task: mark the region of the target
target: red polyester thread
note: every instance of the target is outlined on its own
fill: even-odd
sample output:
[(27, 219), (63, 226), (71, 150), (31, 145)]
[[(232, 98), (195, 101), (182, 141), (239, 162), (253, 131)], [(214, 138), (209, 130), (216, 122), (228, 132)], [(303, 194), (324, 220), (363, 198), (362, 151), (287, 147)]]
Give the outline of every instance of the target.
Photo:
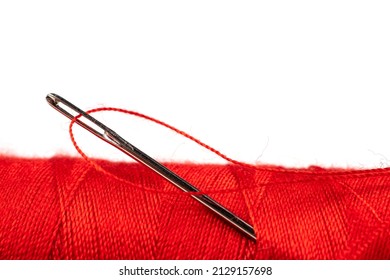
[[(117, 163), (100, 160), (92, 160), (85, 155), (88, 161), (67, 157), (56, 157), (49, 159), (30, 159), (0, 156), (0, 245), (0, 258), (5, 259), (390, 259), (390, 178), (389, 169), (362, 170), (313, 168), (295, 169), (272, 166), (257, 166), (231, 160), (229, 165), (177, 163), (166, 163), (167, 167), (173, 170), (243, 218), (253, 223), (258, 239), (256, 243), (250, 240), (182, 192), (174, 190), (170, 184), (141, 164), (133, 163)], [(146, 117), (181, 134), (186, 134), (157, 120)]]
[[(103, 111), (111, 111), (123, 113), (133, 115), (150, 121), (167, 128), (185, 137), (203, 147), (225, 160), (233, 164), (241, 165), (246, 167), (250, 165), (248, 165), (235, 160), (230, 158), (217, 150), (202, 142), (198, 139), (166, 123), (141, 113), (124, 109), (119, 108), (107, 107), (103, 107), (86, 111), (87, 114), (90, 114)], [(71, 120), (69, 127), (69, 133), (72, 143), (79, 154), (88, 162), (95, 168), (100, 171), (116, 180), (123, 181), (123, 179), (118, 177), (113, 174), (108, 172), (101, 167), (88, 157), (82, 150), (77, 143), (74, 136), (72, 128), (77, 119), (83, 116), (79, 115)], [(137, 186), (128, 182), (134, 187), (142, 189), (146, 191), (158, 192), (167, 193), (162, 191), (153, 189), (149, 189), (142, 186)], [(207, 193), (201, 192), (186, 192), (182, 194), (191, 196), (192, 195), (202, 195)], [(233, 190), (219, 190), (215, 192), (229, 192)], [(171, 192), (175, 194), (178, 192)]]

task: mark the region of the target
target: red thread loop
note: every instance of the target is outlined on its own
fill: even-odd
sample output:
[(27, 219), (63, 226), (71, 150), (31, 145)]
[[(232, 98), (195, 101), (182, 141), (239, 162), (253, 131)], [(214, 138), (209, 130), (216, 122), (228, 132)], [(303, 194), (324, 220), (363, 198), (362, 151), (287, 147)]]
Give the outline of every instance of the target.
[[(367, 170), (356, 170), (334, 169), (332, 170), (311, 168), (305, 169), (286, 168), (278, 166), (258, 166), (238, 161), (231, 158), (194, 137), (185, 132), (174, 127), (164, 122), (141, 113), (134, 111), (119, 108), (107, 107), (103, 107), (101, 108), (92, 109), (87, 111), (88, 114), (103, 111), (111, 111), (123, 113), (146, 119), (171, 130), (181, 135), (203, 147), (215, 154), (221, 158), (232, 164), (241, 166), (243, 168), (268, 172), (304, 174), (309, 175), (306, 179), (293, 179), (291, 178), (285, 182), (281, 181), (274, 184), (298, 182), (306, 182), (314, 180), (321, 181), (327, 178), (331, 178), (335, 179), (341, 177), (347, 178), (352, 178), (370, 176), (378, 176), (390, 173), (390, 168), (383, 168)], [(69, 132), (72, 143), (80, 155), (96, 169), (113, 178), (131, 185), (136, 188), (148, 191), (167, 194), (168, 193), (177, 194), (177, 192), (173, 192), (161, 191), (140, 186), (118, 177), (110, 173), (93, 161), (83, 152), (76, 142), (73, 133), (72, 129), (74, 122), (82, 116), (79, 115), (72, 119), (69, 128)], [(215, 193), (228, 193), (252, 189), (260, 187), (261, 184), (256, 186), (244, 186), (239, 189), (224, 189), (208, 191), (208, 194)], [(195, 194), (199, 195), (204, 193), (185, 193), (191, 195)]]
[[(208, 145), (196, 138), (183, 131), (176, 128), (164, 122), (141, 113), (134, 111), (124, 109), (109, 107), (103, 107), (85, 111), (89, 114), (104, 111), (111, 111), (123, 113), (133, 115), (153, 122), (157, 124), (167, 128), (181, 135), (203, 147), (225, 160), (233, 164), (248, 167), (254, 167), (248, 164), (240, 162), (229, 157)], [(80, 155), (97, 170), (103, 173), (108, 176), (125, 183), (131, 185), (136, 188), (156, 193), (173, 194), (177, 194), (177, 192), (172, 192), (153, 189), (137, 185), (119, 177), (109, 172), (103, 168), (94, 161), (89, 158), (81, 149), (77, 143), (74, 136), (72, 128), (75, 121), (81, 117), (81, 114), (72, 119), (69, 128), (69, 132), (71, 140), (75, 148)], [(213, 193), (227, 193), (241, 191), (241, 189), (234, 190), (230, 189), (224, 189), (220, 190), (207, 192), (208, 194)], [(202, 192), (187, 192), (182, 194), (191, 195), (202, 195), (207, 194)]]

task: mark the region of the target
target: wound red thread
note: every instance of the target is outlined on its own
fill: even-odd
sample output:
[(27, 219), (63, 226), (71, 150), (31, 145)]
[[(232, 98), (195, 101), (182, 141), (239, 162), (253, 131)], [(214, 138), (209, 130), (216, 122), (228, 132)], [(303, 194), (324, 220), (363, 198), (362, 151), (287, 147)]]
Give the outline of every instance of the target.
[[(66, 156), (42, 159), (0, 157), (0, 253), (1, 259), (203, 259), (390, 259), (389, 227), (390, 223), (390, 176), (343, 178), (302, 183), (288, 182), (288, 178), (308, 177), (304, 174), (244, 172), (237, 166), (218, 166), (178, 164), (178, 169), (188, 173), (194, 171), (196, 182), (217, 185), (212, 174), (221, 174), (217, 181), (232, 188), (267, 181), (265, 191), (253, 190), (245, 193), (251, 212), (250, 219), (255, 227), (259, 242), (253, 243), (211, 215), (203, 215), (207, 210), (186, 197), (178, 198), (150, 193), (134, 192), (122, 182), (113, 182), (99, 172), (88, 172), (90, 165), (83, 160)], [(224, 205), (229, 205), (248, 221), (249, 217), (240, 195), (219, 195)], [(119, 164), (107, 162), (108, 166), (118, 168), (120, 175), (131, 169), (130, 177), (145, 183), (136, 173), (141, 172), (145, 175), (148, 171), (136, 164)], [(156, 176), (146, 181), (151, 183), (164, 181)], [(186, 203), (194, 203), (191, 207)]]
[[(72, 120), (70, 128), (71, 138), (77, 150), (88, 163), (78, 159), (66, 157), (47, 159), (25, 159), (0, 157), (0, 237), (0, 257), (4, 259), (209, 259), (390, 259), (389, 227), (390, 223), (390, 180), (389, 169), (361, 170), (314, 169), (310, 170), (275, 167), (254, 166), (234, 161), (228, 166), (215, 166), (182, 164), (177, 167), (187, 173), (195, 170), (197, 182), (215, 183), (218, 178), (218, 186), (230, 185), (231, 189), (210, 191), (206, 193), (230, 193), (221, 196), (223, 204), (229, 206), (252, 222), (260, 242), (254, 243), (210, 215), (203, 215), (201, 220), (190, 214), (206, 209), (186, 207), (187, 198), (177, 199), (170, 197), (152, 195), (158, 193), (177, 195), (190, 195), (177, 191), (168, 192), (141, 186), (115, 176), (87, 157), (77, 145), (71, 128), (75, 120)], [(138, 165), (119, 165), (122, 174), (130, 168), (135, 181), (137, 172), (146, 172)], [(108, 176), (122, 181), (108, 186), (110, 180), (96, 172), (87, 172), (89, 164)], [(126, 184), (150, 193), (133, 192)], [(243, 197), (232, 193), (251, 189)], [(155, 120), (138, 113), (133, 112), (135, 116)], [(116, 111), (127, 113), (131, 111), (112, 108)], [(156, 120), (155, 122), (171, 129), (170, 126)], [(87, 112), (91, 113), (105, 110), (101, 108)], [(219, 172), (224, 176), (216, 177), (211, 175)], [(172, 130), (184, 136), (181, 130)], [(152, 185), (157, 180), (149, 178)], [(248, 214), (244, 202), (250, 210)]]

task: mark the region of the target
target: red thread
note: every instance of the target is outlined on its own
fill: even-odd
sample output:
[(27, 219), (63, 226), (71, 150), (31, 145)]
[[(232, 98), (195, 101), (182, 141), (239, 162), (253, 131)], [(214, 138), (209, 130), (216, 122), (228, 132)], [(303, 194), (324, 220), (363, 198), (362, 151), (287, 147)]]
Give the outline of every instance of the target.
[[(226, 165), (166, 163), (167, 167), (174, 170), (184, 178), (208, 193), (243, 219), (252, 221), (259, 240), (255, 243), (226, 224), (195, 201), (178, 191), (172, 191), (172, 185), (138, 163), (118, 163), (90, 159), (85, 155), (88, 161), (67, 157), (56, 157), (48, 159), (30, 159), (0, 156), (0, 259), (390, 259), (390, 169), (360, 170), (324, 169), (317, 168), (299, 169), (245, 164), (231, 159), (194, 138), (164, 123), (133, 111), (136, 116), (145, 118), (167, 127), (220, 155), (231, 163)], [(109, 108), (121, 112), (130, 113), (131, 111)], [(106, 109), (102, 108), (89, 111), (91, 113)], [(75, 140), (70, 127), (72, 142)], [(77, 150), (82, 152), (75, 142)]]
[[(307, 177), (296, 179), (288, 182), (304, 183), (316, 180), (328, 180), (330, 177), (334, 179), (341, 178), (351, 178), (371, 176), (380, 176), (390, 173), (390, 167), (366, 170), (342, 169), (334, 169), (312, 168), (305, 169), (287, 168), (279, 166), (254, 165), (238, 161), (231, 158), (187, 133), (172, 126), (162, 121), (138, 112), (119, 108), (107, 107), (100, 107), (102, 108), (91, 109), (86, 112), (90, 114), (103, 111), (111, 111), (123, 113), (136, 116), (150, 121), (167, 128), (178, 134), (183, 136), (194, 142), (232, 164), (240, 166), (243, 168), (257, 170), (261, 172), (277, 172), (293, 174), (295, 173), (308, 175)], [(109, 176), (117, 180), (124, 180), (106, 171), (92, 160), (81, 150), (76, 141), (73, 134), (72, 128), (76, 120), (82, 116), (78, 114), (71, 122), (69, 126), (69, 132), (72, 143), (80, 155), (88, 162), (97, 169)], [(252, 189), (254, 186), (245, 186), (239, 190), (224, 189), (214, 190), (209, 190), (206, 194), (233, 192)], [(162, 192), (158, 190), (153, 190), (132, 184), (133, 187), (142, 189), (146, 191)], [(287, 182), (279, 181), (272, 184), (282, 184)], [(202, 193), (186, 193), (186, 195), (198, 194), (204, 194)], [(257, 188), (262, 186), (260, 184), (254, 187)], [(171, 192), (169, 193), (173, 194), (176, 192)]]
[[(99, 108), (93, 109), (87, 111), (89, 114), (102, 111), (111, 111), (124, 113), (145, 119), (167, 128), (185, 137), (210, 151), (230, 163), (240, 165), (248, 168), (252, 168), (265, 171), (295, 173), (297, 172), (301, 174), (304, 173), (309, 175), (313, 174), (317, 176), (348, 176), (352, 175), (352, 177), (361, 176), (375, 176), (390, 173), (390, 167), (365, 170), (366, 169), (360, 170), (330, 169), (326, 170), (321, 168), (309, 169), (305, 169), (287, 168), (279, 166), (274, 166), (254, 165), (238, 161), (231, 158), (212, 147), (204, 143), (198, 139), (181, 130), (178, 129), (162, 121), (138, 112), (119, 108), (109, 107), (103, 107)], [(70, 136), (73, 144), (79, 153), (87, 160), (87, 157), (78, 146), (73, 136), (72, 129), (74, 122), (82, 116), (78, 114), (71, 122), (69, 128)]]
[[(225, 160), (233, 164), (241, 165), (245, 167), (250, 167), (250, 165), (232, 159), (215, 149), (196, 138), (166, 123), (146, 115), (133, 111), (118, 108), (108, 107), (99, 108), (88, 110), (86, 113), (90, 114), (102, 111), (111, 111), (129, 114), (148, 120), (167, 128), (185, 137), (210, 151)], [(78, 145), (75, 139), (72, 128), (77, 119), (83, 116), (79, 115), (72, 119), (69, 126), (69, 130), (70, 138), (75, 148), (80, 155), (95, 168), (100, 171), (104, 173), (104, 174), (117, 180), (125, 182), (136, 188), (141, 189), (145, 191), (149, 191), (159, 193), (168, 193), (165, 191), (147, 188), (133, 184), (107, 171), (92, 160), (84, 153)], [(237, 191), (242, 191), (240, 190), (222, 190), (210, 191), (206, 194), (215, 193), (219, 193)], [(180, 194), (189, 195), (202, 195), (207, 193), (205, 192), (189, 192), (183, 193)], [(178, 192), (167, 192), (173, 194), (177, 194)]]
[[(94, 169), (82, 159), (63, 157), (56, 157), (49, 159), (29, 159), (0, 156), (0, 259), (259, 259), (390, 259), (390, 175), (344, 178), (293, 182), (296, 178), (308, 176), (304, 173), (265, 172), (243, 169), (237, 165), (218, 165), (167, 163), (168, 167), (184, 174), (197, 185), (207, 185), (210, 189), (223, 185), (231, 189), (240, 189), (246, 184), (263, 186), (238, 193), (215, 194), (215, 198), (247, 221), (251, 216), (259, 241), (254, 243), (210, 213), (195, 201), (185, 196), (174, 196), (170, 194), (136, 191), (125, 182), (117, 181)], [(168, 192), (172, 186), (157, 176), (150, 176), (151, 172), (140, 164), (98, 161), (98, 163), (119, 176), (150, 189), (158, 188)]]

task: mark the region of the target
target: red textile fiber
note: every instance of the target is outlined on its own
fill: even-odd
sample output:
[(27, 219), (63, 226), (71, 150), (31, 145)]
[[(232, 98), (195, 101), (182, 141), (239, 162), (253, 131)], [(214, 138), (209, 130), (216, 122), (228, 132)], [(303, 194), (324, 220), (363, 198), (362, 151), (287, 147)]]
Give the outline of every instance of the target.
[[(327, 170), (316, 168), (301, 170), (277, 168), (273, 171), (261, 168), (251, 169), (236, 165), (178, 164), (168, 162), (167, 166), (203, 190), (244, 219), (253, 224), (258, 238), (254, 243), (204, 207), (140, 164), (102, 161), (97, 162), (104, 169), (127, 181), (116, 180), (95, 169), (83, 159), (64, 157), (56, 157), (49, 159), (29, 159), (1, 156), (0, 164), (0, 259), (390, 259), (389, 223), (390, 219), (390, 170), (354, 171)], [(136, 186), (148, 186), (148, 191)], [(153, 189), (163, 191), (154, 193)]]
[(71, 128), (75, 120), (71, 121), (70, 130), (71, 138), (77, 150), (86, 160), (62, 156), (45, 159), (34, 159), (0, 156), (0, 259), (390, 259), (390, 168), (369, 170), (325, 169), (318, 167), (299, 169), (241, 163), (231, 159), (189, 135), (160, 121), (135, 112), (112, 108), (102, 108), (89, 111), (89, 113), (105, 110), (117, 111), (148, 119), (166, 127), (192, 140), (227, 160), (228, 165), (176, 163), (165, 163), (166, 166), (254, 226), (257, 237), (257, 243), (251, 240), (197, 202), (143, 165), (136, 163), (121, 163), (89, 159), (76, 144)]

